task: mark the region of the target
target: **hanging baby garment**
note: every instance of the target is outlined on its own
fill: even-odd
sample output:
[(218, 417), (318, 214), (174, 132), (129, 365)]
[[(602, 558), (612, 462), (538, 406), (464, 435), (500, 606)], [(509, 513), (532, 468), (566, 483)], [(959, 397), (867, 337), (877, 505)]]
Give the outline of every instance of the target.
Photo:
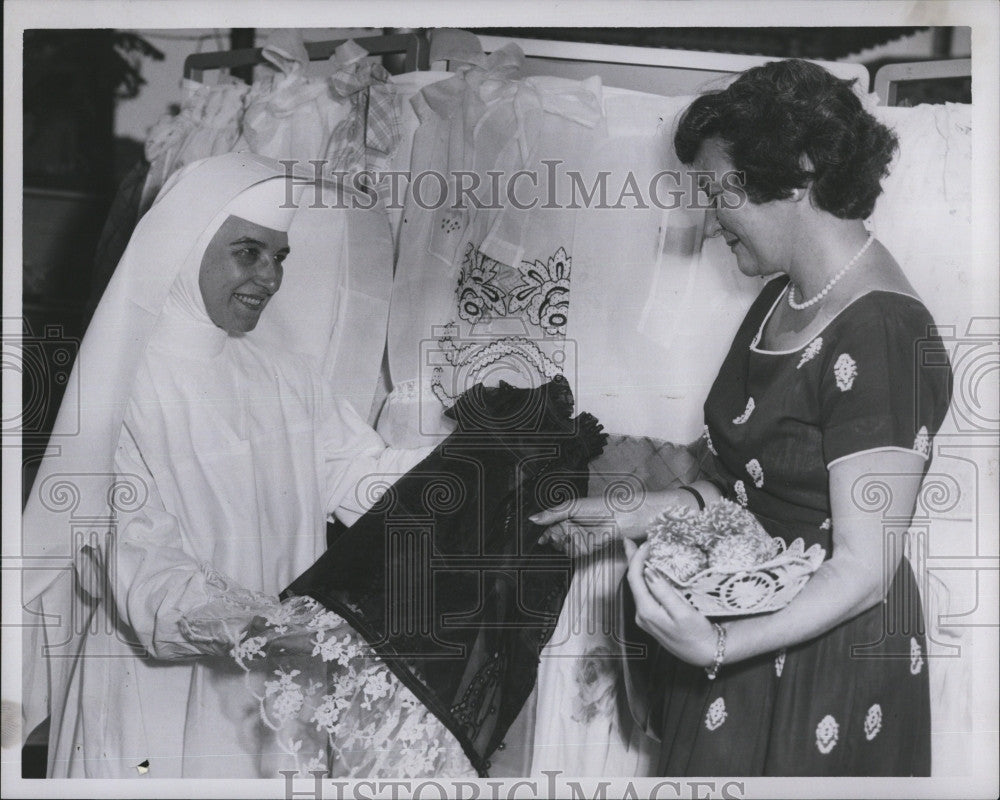
[[(414, 136), (410, 191), (400, 230), (394, 297), (400, 298), (390, 311), (389, 364), (394, 387), (378, 424), (389, 440), (420, 442), (448, 433), (440, 412), (470, 385), (501, 380), (520, 386), (537, 386), (559, 374), (572, 375), (572, 354), (564, 342), (573, 258), (570, 249), (575, 212), (547, 199), (559, 190), (543, 162), (554, 157), (571, 167), (602, 133), (599, 82), (541, 78), (517, 79), (524, 55), (515, 45), (508, 45), (445, 81), (432, 84), (412, 100), (422, 125)], [(504, 201), (508, 190), (534, 201), (534, 210), (524, 214)], [(518, 184), (518, 173), (532, 178)]]
[(385, 169), (398, 144), (400, 136), (400, 97), (393, 84), (389, 83), (389, 74), (382, 65), (368, 60), (368, 52), (351, 40), (338, 47), (330, 61), (337, 68), (328, 78), (331, 92), (348, 110), (333, 129), (326, 145), (327, 169), (332, 172), (357, 173), (365, 170), (376, 172)]
[(151, 129), (145, 144), (145, 154), (150, 166), (140, 203), (142, 209), (148, 208), (170, 176), (186, 165), (203, 158), (236, 150), (242, 124), (244, 99), (251, 88), (241, 81), (227, 80), (211, 86), (184, 78), (185, 95), (179, 114), (163, 116)]
[(303, 162), (324, 157), (332, 129), (350, 113), (349, 107), (332, 96), (327, 79), (307, 75), (309, 57), (300, 35), (294, 30), (279, 30), (274, 32), (262, 49), (262, 57), (277, 70), (256, 79), (247, 99), (241, 139), (234, 149), (244, 149), (279, 160), (298, 160)]

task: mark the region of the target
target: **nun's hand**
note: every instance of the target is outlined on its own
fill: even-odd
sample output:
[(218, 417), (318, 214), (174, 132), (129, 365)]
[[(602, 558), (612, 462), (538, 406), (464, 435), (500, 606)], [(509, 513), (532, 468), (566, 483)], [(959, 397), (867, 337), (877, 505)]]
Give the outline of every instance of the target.
[(538, 540), (538, 544), (549, 544), (576, 558), (604, 548), (614, 541), (624, 538), (635, 538), (644, 536), (645, 527), (643, 523), (644, 515), (637, 512), (624, 512), (610, 509), (605, 499), (601, 497), (580, 499), (559, 507), (541, 511), (529, 518), (534, 524), (547, 528)]
[(688, 603), (680, 592), (656, 570), (645, 566), (649, 543), (638, 546), (633, 542), (625, 541), (626, 554), (629, 558), (627, 578), (635, 601), (637, 625), (656, 639), (665, 648), (683, 661), (699, 666), (708, 667), (714, 663), (717, 640), (717, 634), (711, 622), (700, 612)]
[(256, 640), (259, 646), (252, 649), (250, 657), (242, 659), (248, 663), (261, 656), (276, 657), (290, 657), (313, 656), (317, 651), (317, 631), (305, 628), (301, 625), (278, 626), (263, 616), (255, 616), (246, 630), (245, 640)]

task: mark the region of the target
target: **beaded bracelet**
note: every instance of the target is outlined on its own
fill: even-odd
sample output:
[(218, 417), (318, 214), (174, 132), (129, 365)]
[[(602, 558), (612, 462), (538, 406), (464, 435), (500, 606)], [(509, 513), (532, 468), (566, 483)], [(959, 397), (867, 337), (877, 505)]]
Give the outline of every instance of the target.
[(704, 499), (700, 492), (699, 492), (693, 487), (689, 485), (679, 485), (678, 489), (688, 492), (694, 497), (698, 505), (699, 511), (705, 510), (706, 504)]
[(716, 679), (719, 670), (724, 660), (726, 648), (726, 638), (727, 632), (725, 627), (718, 623), (712, 623), (717, 633), (717, 640), (716, 651), (714, 661), (711, 667), (706, 667), (705, 669), (708, 679), (712, 680)]

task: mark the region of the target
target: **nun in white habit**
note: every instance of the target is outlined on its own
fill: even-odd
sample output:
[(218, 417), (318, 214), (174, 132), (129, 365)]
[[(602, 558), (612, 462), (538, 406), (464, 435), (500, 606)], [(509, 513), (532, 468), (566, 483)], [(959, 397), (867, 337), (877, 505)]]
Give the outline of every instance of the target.
[[(292, 214), (280, 165), (255, 156), (230, 154), (195, 164), (167, 189), (139, 225), (86, 335), (52, 440), (24, 513), (25, 578), (24, 705), (26, 730), (50, 715), (49, 777), (261, 777), (275, 775), (255, 703), (228, 654), (265, 596), (273, 598), (325, 550), (325, 518), (333, 513), (349, 524), (366, 510), (356, 486), (366, 474), (400, 475), (424, 457), (429, 450), (390, 450), (348, 403), (332, 398), (315, 363), (278, 345), (291, 325), (313, 326), (307, 309), (268, 309), (281, 284)], [(186, 620), (207, 608), (232, 614), (232, 623), (203, 635)], [(90, 529), (81, 534), (79, 519), (90, 519)]]

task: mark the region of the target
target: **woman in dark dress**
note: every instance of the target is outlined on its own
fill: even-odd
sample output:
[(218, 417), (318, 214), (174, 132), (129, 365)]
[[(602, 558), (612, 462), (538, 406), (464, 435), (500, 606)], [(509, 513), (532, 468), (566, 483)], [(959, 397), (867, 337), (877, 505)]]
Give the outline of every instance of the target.
[[(711, 226), (734, 251), (739, 271), (750, 276), (774, 276), (748, 311), (705, 403), (704, 470), (693, 486), (649, 494), (640, 510), (615, 516), (630, 557), (626, 597), (633, 618), (651, 645), (649, 658), (629, 664), (632, 712), (662, 740), (659, 775), (929, 775), (930, 766), (930, 706), (919, 590), (901, 550), (931, 453), (931, 444), (950, 403), (951, 372), (931, 317), (891, 256), (862, 223), (871, 213), (897, 144), (894, 135), (863, 109), (850, 84), (805, 61), (784, 61), (749, 70), (727, 88), (697, 98), (681, 118), (674, 141), (680, 160), (703, 172), (703, 187), (714, 203)], [(748, 507), (772, 536), (824, 546), (827, 558), (792, 603), (773, 613), (712, 621), (696, 610), (664, 579), (645, 569), (644, 529), (667, 506), (711, 504), (722, 496)], [(588, 499), (563, 512), (548, 511), (538, 521), (552, 526), (546, 536), (584, 550), (607, 526), (608, 510)]]

